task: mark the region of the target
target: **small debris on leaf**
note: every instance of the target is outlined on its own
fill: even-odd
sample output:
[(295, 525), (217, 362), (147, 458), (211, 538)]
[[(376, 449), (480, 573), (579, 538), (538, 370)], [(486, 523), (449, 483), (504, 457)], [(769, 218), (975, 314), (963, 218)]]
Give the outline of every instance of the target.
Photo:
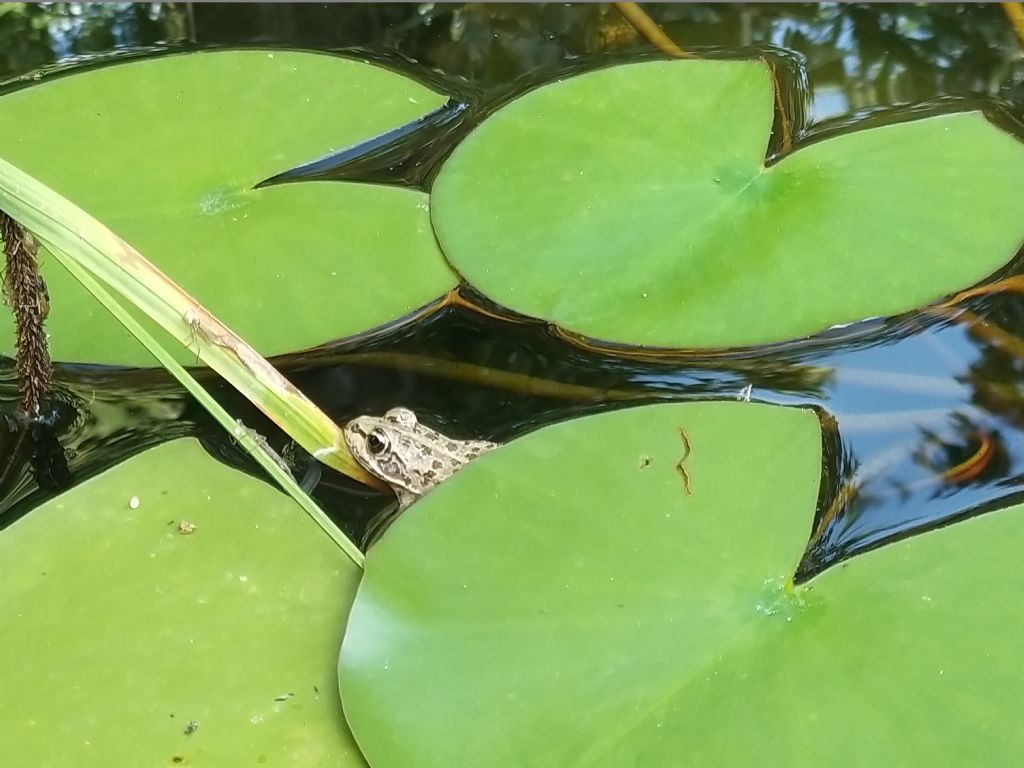
[(676, 468), (682, 478), (685, 490), (687, 495), (692, 495), (690, 479), (689, 475), (684, 465), (691, 452), (691, 444), (688, 436), (683, 428), (679, 428), (678, 431), (684, 445), (684, 454), (677, 464)]

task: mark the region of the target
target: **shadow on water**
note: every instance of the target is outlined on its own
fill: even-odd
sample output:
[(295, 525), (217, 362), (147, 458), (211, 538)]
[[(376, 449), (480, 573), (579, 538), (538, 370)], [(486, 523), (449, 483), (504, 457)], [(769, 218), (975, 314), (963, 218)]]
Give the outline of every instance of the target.
[[(960, 321), (926, 312), (864, 323), (768, 349), (650, 357), (574, 343), (540, 322), (476, 311), (458, 304), (423, 313), (416, 321), (356, 340), (322, 347), (273, 361), (337, 423), (402, 404), (452, 436), (505, 440), (570, 416), (638, 403), (745, 396), (768, 403), (819, 406), (825, 428), (826, 467), (813, 538), (800, 568), (801, 578), (880, 544), (1024, 498), (1024, 356)], [(607, 6), (380, 5), (83, 5), (56, 5), (0, 15), (0, 77), (15, 77), (8, 89), (29, 83), (38, 67), (60, 67), (77, 57), (155, 46), (163, 50), (258, 44), (352, 51), (445, 85), (453, 99), (439, 111), (388, 135), (267, 181), (321, 178), (427, 187), (438, 164), (465, 133), (513, 95), (557, 77), (618, 61), (651, 57), (647, 45)], [(983, 106), (1000, 125), (1017, 131), (1024, 108), (1024, 60), (999, 8), (926, 6), (710, 5), (650, 5), (651, 13), (682, 46), (712, 52), (761, 51), (775, 63), (798, 146), (840, 132), (942, 110)], [(260, 477), (259, 470), (164, 371), (59, 366), (53, 411), (46, 424), (0, 430), (0, 526), (6, 526), (60, 491), (149, 447), (180, 436), (195, 436), (217, 458)], [(395, 501), (323, 468), (313, 494), (348, 535), (362, 541)], [(264, 435), (302, 478), (313, 462), (220, 379), (202, 372), (198, 378), (232, 413)], [(1024, 335), (1024, 299), (1010, 294), (971, 299), (966, 308), (1012, 335)], [(9, 361), (0, 369), (0, 401), (6, 414), (14, 410), (18, 391)], [(466, 299), (492, 311), (484, 299), (463, 288)], [(1020, 258), (1000, 273), (1020, 272)]]

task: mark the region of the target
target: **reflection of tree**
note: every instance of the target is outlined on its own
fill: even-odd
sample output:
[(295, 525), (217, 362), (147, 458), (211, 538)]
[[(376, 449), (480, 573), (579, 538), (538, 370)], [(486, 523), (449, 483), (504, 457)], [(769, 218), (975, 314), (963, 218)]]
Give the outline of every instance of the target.
[[(604, 51), (633, 52), (650, 50), (609, 4), (372, 4), (192, 4), (72, 3), (32, 4), (0, 3), (0, 76), (28, 71), (62, 56), (110, 50), (115, 47), (185, 39), (193, 33), (198, 43), (280, 42), (315, 47), (364, 47), (401, 52), (431, 68), (484, 85), (510, 82), (536, 69), (559, 68), (575, 58)], [(832, 115), (876, 106), (923, 101), (949, 95), (989, 95), (1024, 104), (1024, 64), (1015, 35), (998, 5), (926, 4), (859, 5), (851, 4), (751, 4), (651, 3), (644, 8), (684, 48), (715, 46), (729, 48), (772, 45), (789, 48), (805, 57), (811, 81), (823, 103), (818, 114)]]
[(978, 296), (970, 301), (971, 313), (951, 316), (959, 321), (932, 335), (938, 345), (946, 337), (962, 346), (965, 341), (974, 349), (975, 358), (956, 379), (969, 387), (967, 398), (947, 404), (948, 411), (941, 421), (915, 426), (909, 439), (905, 440), (894, 426), (891, 446), (874, 453), (857, 444), (857, 462), (849, 450), (838, 465), (841, 480), (824, 501), (818, 526), (801, 569), (809, 574), (849, 556), (908, 534), (1018, 502), (1024, 482), (1019, 444), (1024, 421), (1024, 306), (1018, 294)]
[(166, 3), (0, 3), (0, 78), (27, 72), (69, 56), (107, 52), (118, 48), (181, 40), (185, 35), (186, 12), (182, 4)]
[(707, 19), (707, 11), (652, 5), (649, 9), (683, 45), (711, 43), (728, 46), (772, 44), (793, 49), (805, 56), (811, 81), (817, 90), (831, 86), (844, 94), (846, 112), (881, 105), (922, 101), (952, 94), (1012, 97), (1024, 71), (1014, 33), (998, 5), (907, 4), (877, 5), (833, 4), (778, 5), (764, 4), (716, 6), (713, 19)]
[[(805, 57), (811, 82), (819, 96), (819, 115), (829, 116), (881, 105), (917, 102), (950, 95), (986, 95), (1024, 103), (1024, 62), (1017, 54), (1020, 47), (1002, 11), (995, 5), (895, 4), (891, 5), (809, 4), (704, 4), (677, 3), (646, 5), (646, 9), (683, 48), (714, 46), (730, 48), (771, 45), (790, 48)], [(195, 5), (197, 32), (201, 42), (290, 38), (316, 45), (366, 46), (396, 50), (442, 72), (483, 85), (511, 82), (536, 69), (557, 68), (578, 57), (610, 50), (623, 53), (648, 51), (650, 46), (628, 27), (614, 8), (603, 4), (467, 4), (450, 4), (334, 6), (328, 9), (302, 6), (230, 7)]]
[(1010, 447), (999, 431), (990, 430), (988, 415), (980, 411), (970, 415), (951, 409), (944, 428), (917, 427), (909, 440), (898, 438), (889, 448), (861, 460), (845, 445), (838, 462), (834, 461), (822, 508), (806, 554), (800, 566), (801, 577), (807, 577), (843, 559), (916, 532), (947, 523), (1006, 495), (1003, 481), (1011, 465)]
[[(964, 381), (973, 389), (972, 401), (998, 419), (1009, 428), (1024, 429), (1024, 359), (1005, 346), (991, 343), (977, 337), (976, 342), (980, 355), (965, 374)], [(990, 297), (983, 302), (983, 315), (1004, 331), (1020, 339), (1024, 331), (1024, 304), (1019, 297), (1005, 296), (1001, 297)], [(1024, 476), (1006, 479), (1003, 484), (1017, 485), (1024, 481)]]
[(0, 8), (0, 77), (34, 69), (53, 60), (48, 26), (50, 18), (48, 10), (39, 5), (30, 3), (1, 3)]

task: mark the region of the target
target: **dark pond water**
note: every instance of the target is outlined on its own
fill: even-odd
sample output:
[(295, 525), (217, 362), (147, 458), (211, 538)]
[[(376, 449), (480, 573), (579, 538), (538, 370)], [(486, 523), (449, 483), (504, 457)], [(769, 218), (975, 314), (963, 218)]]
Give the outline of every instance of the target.
[[(503, 440), (552, 421), (635, 402), (749, 395), (757, 401), (819, 405), (829, 431), (818, 527), (802, 568), (806, 574), (897, 537), (1024, 499), (1024, 357), (988, 329), (1024, 335), (1024, 298), (1005, 293), (964, 304), (981, 319), (972, 326), (926, 313), (864, 323), (803, 342), (726, 356), (648, 361), (581, 349), (539, 324), (514, 324), (454, 306), (362, 344), (341, 344), (274, 360), (277, 365), (337, 422), (403, 404), (451, 434)], [(354, 52), (402, 69), (412, 60), (435, 71), (434, 82), (468, 105), (430, 128), (428, 148), (419, 133), (390, 154), (356, 153), (311, 174), (427, 187), (438, 158), (480, 117), (515, 93), (568, 71), (650, 53), (650, 47), (607, 5), (366, 4), (362, 5), (58, 4), (0, 6), (0, 79), (36, 78), (41, 67), (87, 65), (116, 52), (236, 45), (265, 45)], [(718, 55), (766, 52), (790, 68), (788, 101), (803, 139), (901, 117), (909, 108), (954, 108), (963, 103), (987, 105), (1009, 127), (1024, 116), (1024, 55), (999, 6), (718, 5), (666, 4), (647, 8), (680, 45)], [(220, 460), (260, 473), (177, 384), (162, 371), (60, 366), (53, 423), (26, 431), (0, 429), (0, 526), (6, 526), (52, 496), (147, 447), (181, 436), (196, 436)], [(313, 494), (348, 534), (360, 540), (394, 501), (324, 470)], [(201, 379), (231, 411), (284, 451), (289, 441), (228, 387), (209, 374)], [(5, 359), (0, 375), (0, 401), (9, 415), (19, 401), (12, 362)], [(309, 462), (293, 451), (291, 457), (299, 471)], [(1019, 258), (1003, 274), (1021, 271)], [(853, 482), (859, 493), (842, 493)]]

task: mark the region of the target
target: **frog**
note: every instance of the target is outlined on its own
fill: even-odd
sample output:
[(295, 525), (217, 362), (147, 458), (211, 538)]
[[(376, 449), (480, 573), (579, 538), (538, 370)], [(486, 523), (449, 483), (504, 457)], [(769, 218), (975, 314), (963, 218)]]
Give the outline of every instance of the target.
[(413, 411), (405, 407), (394, 407), (382, 416), (363, 415), (351, 420), (344, 426), (343, 433), (346, 444), (357, 462), (374, 476), (386, 482), (398, 498), (400, 513), (480, 455), (497, 447), (497, 443), (476, 439), (461, 440), (447, 436), (421, 423)]

